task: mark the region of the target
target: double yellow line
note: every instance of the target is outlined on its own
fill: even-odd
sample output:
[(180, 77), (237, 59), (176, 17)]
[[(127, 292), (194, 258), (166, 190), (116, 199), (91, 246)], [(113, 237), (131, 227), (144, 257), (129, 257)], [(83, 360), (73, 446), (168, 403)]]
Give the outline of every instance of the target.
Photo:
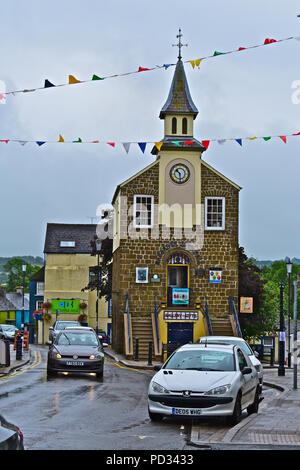
[(0, 377), (0, 380), (6, 380), (13, 377), (17, 376), (26, 372), (41, 364), (42, 360), (41, 352), (39, 351), (34, 351), (34, 359), (27, 367), (23, 366), (20, 370), (16, 370), (4, 376)]

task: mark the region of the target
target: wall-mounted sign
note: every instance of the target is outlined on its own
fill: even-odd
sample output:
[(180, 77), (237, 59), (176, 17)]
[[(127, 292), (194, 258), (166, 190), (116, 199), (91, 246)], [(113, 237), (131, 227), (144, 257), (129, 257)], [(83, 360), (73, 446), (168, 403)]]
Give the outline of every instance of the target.
[(188, 305), (189, 303), (189, 289), (187, 288), (173, 288), (172, 291), (172, 304), (177, 305)]
[(240, 300), (240, 313), (253, 313), (253, 298), (247, 297), (241, 297)]
[(222, 270), (210, 270), (209, 273), (209, 282), (212, 283), (222, 283)]
[(148, 283), (148, 267), (144, 268), (136, 268), (136, 283)]
[(51, 300), (52, 304), (52, 313), (56, 313), (57, 309), (58, 310), (60, 314), (65, 313), (76, 314), (80, 312), (80, 310), (79, 305), (81, 301), (76, 299), (53, 299)]
[(164, 311), (163, 315), (163, 319), (166, 320), (198, 320), (198, 312), (190, 311), (183, 312), (173, 311)]

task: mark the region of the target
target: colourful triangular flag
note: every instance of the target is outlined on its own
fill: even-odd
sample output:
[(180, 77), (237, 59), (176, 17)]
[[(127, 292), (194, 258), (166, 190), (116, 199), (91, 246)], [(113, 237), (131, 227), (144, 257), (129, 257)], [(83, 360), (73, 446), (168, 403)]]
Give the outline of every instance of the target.
[(300, 135), (300, 132), (296, 133), (291, 135), (297, 136), (295, 135)]
[(263, 137), (264, 140), (267, 141), (271, 139), (271, 137)]
[(104, 78), (102, 78), (94, 74), (92, 78), (92, 80), (104, 80)]
[(257, 139), (257, 137), (249, 137), (248, 140), (253, 140)]
[(179, 141), (173, 141), (170, 143), (176, 144), (174, 145), (180, 146), (180, 145)]
[(127, 142), (123, 143), (123, 146), (127, 154), (128, 154), (130, 147), (131, 143), (130, 142)]
[(204, 149), (207, 149), (210, 143), (210, 140), (206, 140), (202, 141), (202, 145), (206, 148)]
[(72, 75), (69, 75), (69, 84), (72, 84), (79, 83), (81, 82)]
[(158, 150), (159, 152), (163, 144), (163, 142), (155, 142), (155, 145)]
[(223, 52), (215, 51), (213, 55), (214, 56), (223, 55), (224, 53)]
[(146, 143), (142, 142), (138, 143), (138, 144), (142, 152), (144, 153), (146, 148)]
[(64, 142), (64, 137), (63, 139), (62, 135), (59, 134), (59, 138), (58, 142)]
[(43, 146), (41, 145), (45, 144), (45, 141), (36, 141), (36, 144), (39, 146)]
[(238, 50), (239, 51), (247, 49), (244, 47), (239, 47)]
[(46, 79), (45, 81), (44, 88), (53, 87), (55, 87), (55, 85), (50, 82), (50, 81)]
[(185, 141), (186, 146), (187, 145), (190, 145), (195, 142), (192, 140), (189, 141)]
[(274, 40), (276, 39), (266, 38), (264, 42), (264, 44), (268, 44), (273, 43), (278, 41)]
[(107, 142), (107, 144), (113, 147), (115, 147), (115, 142)]
[(95, 140), (93, 141), (91, 142), (93, 143), (99, 143), (99, 140)]
[(279, 137), (285, 144), (287, 141), (287, 140), (286, 136), (279, 136)]
[(164, 68), (167, 69), (173, 64), (163, 64)]
[(19, 141), (20, 145), (22, 145), (22, 146), (26, 145), (27, 141)]
[(81, 137), (80, 139), (79, 137), (77, 141), (73, 141), (73, 143), (81, 143), (82, 141)]
[(219, 139), (218, 142), (219, 144), (223, 145), (226, 141), (226, 139)]
[(195, 61), (195, 65), (199, 68), (200, 68), (200, 64), (203, 59), (198, 59)]
[(195, 60), (191, 60), (189, 61), (192, 66), (193, 70), (195, 67)]
[(237, 143), (241, 146), (242, 146), (242, 139), (238, 138), (240, 139), (235, 139)]
[(138, 70), (138, 72), (147, 71), (151, 70), (149, 68), (145, 68), (140, 66)]
[(2, 139), (4, 140), (0, 140), (0, 142), (5, 142), (7, 144), (9, 141), (9, 139)]

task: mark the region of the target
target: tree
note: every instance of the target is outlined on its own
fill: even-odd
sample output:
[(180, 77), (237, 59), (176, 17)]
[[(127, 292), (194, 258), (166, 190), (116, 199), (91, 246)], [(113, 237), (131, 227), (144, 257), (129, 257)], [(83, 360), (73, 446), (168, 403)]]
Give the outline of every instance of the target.
[[(243, 337), (248, 339), (253, 337), (258, 338), (263, 335), (269, 335), (276, 327), (276, 321), (278, 317), (277, 302), (277, 291), (273, 284), (266, 285), (267, 281), (262, 278), (262, 270), (257, 266), (252, 258), (248, 259), (243, 247), (239, 247), (239, 297), (253, 297), (253, 314), (240, 314), (239, 316)], [(279, 294), (279, 286), (278, 288), (278, 296)]]
[[(3, 265), (3, 267), (8, 276), (8, 280), (6, 285), (8, 292), (15, 292), (16, 288), (24, 285), (25, 289), (24, 290), (25, 292), (29, 292), (29, 283), (30, 279), (37, 271), (41, 269), (41, 267), (37, 265), (32, 265), (21, 258), (12, 258)], [(22, 270), (22, 265), (26, 265), (25, 277), (24, 279), (24, 274)]]
[[(81, 290), (83, 291), (88, 290), (92, 291), (98, 289), (99, 294), (99, 298), (104, 297), (108, 301), (111, 296), (112, 288), (112, 239), (107, 238), (102, 241), (102, 245), (100, 254), (99, 259), (99, 264), (90, 268), (91, 276), (88, 285)], [(93, 246), (94, 240), (91, 243), (92, 251), (92, 255), (96, 255), (94, 244)]]

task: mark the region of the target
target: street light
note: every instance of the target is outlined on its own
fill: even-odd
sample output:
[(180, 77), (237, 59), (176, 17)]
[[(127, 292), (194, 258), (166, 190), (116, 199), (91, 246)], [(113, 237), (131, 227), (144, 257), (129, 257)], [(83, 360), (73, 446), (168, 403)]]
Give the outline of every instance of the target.
[(290, 316), (291, 291), (291, 277), (293, 264), (288, 256), (287, 258), (286, 256), (286, 266), (288, 277), (288, 366), (290, 369), (291, 365), (291, 357), (290, 338), (290, 323), (291, 325), (290, 318), (291, 314)]
[(96, 284), (97, 288), (96, 307), (96, 333), (98, 336), (98, 311), (99, 297), (100, 277), (100, 255), (102, 247), (102, 240), (97, 237), (99, 236), (95, 235), (94, 234), (94, 238), (91, 242), (92, 252), (92, 256), (95, 256), (97, 253), (97, 277)]
[(283, 302), (283, 291), (284, 287), (283, 284), (280, 284), (280, 316), (279, 337), (279, 361), (278, 372), (278, 376), (285, 376), (285, 369), (284, 365), (285, 359), (285, 328), (284, 323)]
[(24, 264), (22, 265), (23, 281), (22, 298), (22, 309), (21, 324), (25, 325), (24, 324), (24, 302), (25, 286), (25, 282), (26, 266), (27, 268), (26, 264)]

